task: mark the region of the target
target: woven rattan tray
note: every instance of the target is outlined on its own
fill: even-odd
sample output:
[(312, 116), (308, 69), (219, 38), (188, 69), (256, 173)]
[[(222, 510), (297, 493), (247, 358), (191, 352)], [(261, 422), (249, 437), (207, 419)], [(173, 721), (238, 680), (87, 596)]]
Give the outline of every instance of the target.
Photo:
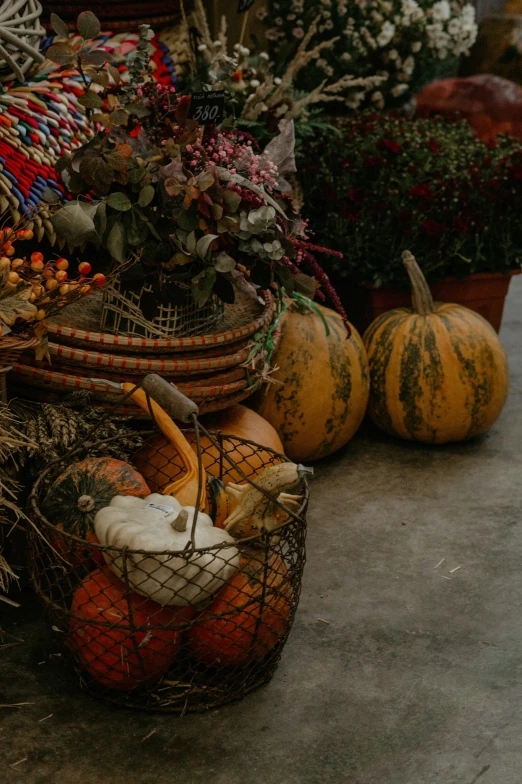
[[(84, 389), (92, 392), (103, 393), (110, 393), (110, 398), (115, 397), (111, 387), (96, 377), (95, 371), (91, 371), (90, 375), (69, 374), (18, 363), (13, 365), (12, 377), (26, 385), (49, 388), (68, 393), (74, 389)], [(245, 368), (236, 368), (225, 374), (219, 374), (202, 379), (175, 379), (175, 384), (181, 392), (187, 396), (204, 399), (221, 395), (227, 395), (248, 387), (256, 379), (258, 372), (251, 370), (247, 372)], [(113, 380), (122, 381), (127, 381), (139, 383), (140, 379), (135, 377), (123, 376)], [(96, 378), (99, 383), (93, 383), (92, 378)], [(173, 381), (165, 375), (166, 380)]]
[[(261, 386), (261, 377), (253, 378), (251, 386), (227, 395), (220, 394), (215, 397), (200, 398), (196, 395), (192, 398), (198, 405), (200, 414), (205, 414), (228, 408), (244, 400)], [(64, 393), (71, 393), (71, 388), (64, 388), (61, 392), (41, 384), (36, 386), (27, 386), (23, 383), (17, 383), (17, 379), (11, 378), (11, 393), (15, 392), (18, 397), (42, 402), (57, 403), (63, 402)], [(110, 410), (118, 399), (115, 394), (111, 397), (107, 394), (102, 393), (102, 400), (97, 393), (93, 393), (91, 400), (101, 411)], [(145, 420), (148, 418), (144, 412), (135, 405), (131, 404), (118, 407), (118, 415), (128, 416), (134, 419), (141, 419)]]
[(91, 368), (91, 376), (95, 368), (104, 375), (125, 370), (138, 375), (144, 375), (153, 372), (168, 376), (184, 374), (199, 375), (238, 366), (246, 360), (250, 352), (250, 340), (247, 345), (232, 353), (200, 358), (198, 353), (194, 354), (192, 359), (184, 359), (156, 356), (108, 354), (98, 351), (89, 351), (82, 348), (75, 348), (50, 342), (48, 346), (53, 366), (58, 369), (63, 362), (68, 368), (74, 367), (79, 369)]
[(99, 332), (102, 301), (102, 293), (95, 292), (78, 305), (73, 305), (47, 321), (48, 334), (57, 338), (62, 345), (79, 346), (87, 350), (99, 351), (101, 347), (105, 347), (112, 353), (152, 355), (175, 352), (198, 352), (239, 342), (266, 328), (271, 322), (274, 312), (274, 304), (271, 295), (267, 292), (264, 306), (237, 291), (236, 304), (226, 305), (224, 318), (217, 331), (210, 334), (184, 338), (154, 339), (138, 338)]

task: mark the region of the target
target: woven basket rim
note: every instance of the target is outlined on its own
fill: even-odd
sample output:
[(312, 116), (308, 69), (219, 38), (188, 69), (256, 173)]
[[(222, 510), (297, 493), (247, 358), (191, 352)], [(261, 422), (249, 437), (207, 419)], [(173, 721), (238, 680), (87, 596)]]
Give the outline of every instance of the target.
[(267, 322), (271, 321), (274, 310), (274, 301), (270, 291), (264, 292), (265, 304), (262, 311), (256, 319), (243, 326), (224, 331), (189, 337), (159, 338), (152, 339), (126, 336), (80, 329), (73, 327), (46, 322), (47, 334), (67, 339), (71, 339), (78, 342), (84, 342), (93, 346), (99, 346), (110, 347), (115, 353), (122, 352), (129, 348), (139, 349), (145, 352), (157, 353), (159, 351), (174, 352), (184, 350), (197, 351), (201, 349), (230, 344), (255, 333), (264, 327)]

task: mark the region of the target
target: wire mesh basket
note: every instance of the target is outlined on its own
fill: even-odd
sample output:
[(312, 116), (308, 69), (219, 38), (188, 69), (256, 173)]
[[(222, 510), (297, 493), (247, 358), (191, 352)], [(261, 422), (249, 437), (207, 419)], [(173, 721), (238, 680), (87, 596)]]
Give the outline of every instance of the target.
[(180, 302), (157, 305), (157, 313), (151, 320), (145, 317), (142, 310), (143, 303), (152, 293), (152, 286), (144, 285), (139, 292), (123, 289), (119, 281), (115, 281), (104, 288), (100, 329), (118, 334), (144, 337), (148, 339), (198, 335), (210, 330), (223, 320), (225, 312), (225, 303), (213, 294), (209, 298), (206, 304), (201, 307), (196, 306), (190, 288), (186, 289), (186, 296), (180, 298)]
[[(308, 500), (307, 472), (271, 449), (235, 436), (207, 432), (197, 419), (197, 407), (159, 376), (146, 376), (140, 388), (125, 384), (122, 391), (150, 413), (156, 428), (130, 464), (104, 458), (88, 458), (91, 439), (43, 471), (32, 490), (29, 506), (34, 525), (29, 534), (31, 582), (52, 626), (83, 687), (102, 699), (127, 707), (178, 713), (203, 711), (241, 698), (272, 678), (289, 633), (298, 603), (305, 557), (306, 511)], [(191, 424), (180, 432), (172, 418)]]

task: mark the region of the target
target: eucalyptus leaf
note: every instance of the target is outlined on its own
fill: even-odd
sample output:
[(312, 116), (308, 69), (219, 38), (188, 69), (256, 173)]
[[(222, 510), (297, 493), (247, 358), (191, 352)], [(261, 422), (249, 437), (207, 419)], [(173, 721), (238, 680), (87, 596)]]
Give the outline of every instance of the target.
[(235, 191), (227, 189), (223, 193), (223, 198), (226, 208), (229, 213), (236, 213), (240, 205), (241, 201), (241, 195)]
[(195, 231), (191, 231), (187, 236), (186, 246), (189, 253), (195, 253), (196, 251), (196, 233)]
[(67, 24), (55, 13), (51, 13), (50, 18), (51, 25), (56, 35), (60, 37), (69, 38), (70, 34)]
[(144, 186), (141, 190), (139, 195), (138, 202), (141, 207), (147, 207), (151, 203), (154, 198), (155, 194), (155, 190), (153, 186), (149, 184)]
[(199, 257), (204, 260), (205, 259), (213, 241), (218, 238), (219, 235), (213, 234), (207, 234), (199, 239), (196, 244), (196, 252)]
[(286, 217), (284, 212), (276, 201), (261, 187), (255, 184), (240, 174), (233, 174), (228, 170), (221, 167), (215, 167), (221, 181), (228, 182), (233, 182), (252, 191), (254, 193), (259, 196), (268, 204), (272, 206), (284, 217)]
[(104, 200), (98, 203), (97, 208), (94, 219), (94, 223), (97, 234), (101, 238), (105, 233), (107, 225), (106, 210), (107, 205), (106, 200)]
[(80, 13), (77, 19), (77, 26), (81, 36), (85, 39), (89, 39), (96, 38), (100, 33), (100, 22), (92, 11), (85, 11)]
[(126, 249), (125, 232), (123, 223), (119, 218), (114, 224), (107, 237), (106, 246), (112, 257), (121, 263), (126, 262)]
[(214, 267), (209, 267), (197, 275), (192, 282), (192, 293), (197, 307), (202, 308), (209, 298), (213, 290), (214, 285), (216, 281), (217, 275), (216, 271)]
[(130, 200), (127, 195), (121, 192), (117, 191), (108, 195), (107, 202), (108, 206), (112, 208), (121, 212), (126, 212), (132, 208), (132, 204)]
[(225, 273), (229, 272), (235, 269), (236, 263), (234, 259), (225, 252), (221, 252), (216, 258), (215, 263), (215, 268), (218, 272)]

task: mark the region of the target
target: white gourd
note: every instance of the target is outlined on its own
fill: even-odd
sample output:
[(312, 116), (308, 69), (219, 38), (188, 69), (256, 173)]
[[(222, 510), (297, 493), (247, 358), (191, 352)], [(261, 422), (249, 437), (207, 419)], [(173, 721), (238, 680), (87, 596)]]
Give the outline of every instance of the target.
[[(130, 585), (137, 593), (150, 598), (162, 605), (192, 605), (207, 599), (221, 589), (239, 567), (239, 550), (232, 546), (201, 553), (188, 551), (185, 556), (181, 553), (190, 542), (195, 512), (195, 507), (184, 507), (172, 496), (153, 494), (143, 499), (127, 496), (115, 496), (109, 506), (98, 511), (94, 521), (96, 534), (102, 546), (116, 549), (103, 552), (106, 562), (118, 577), (122, 578), (126, 570)], [(215, 528), (209, 516), (199, 511), (195, 531), (195, 548), (213, 548), (234, 542), (233, 537), (225, 531)], [(152, 555), (168, 551), (168, 555)], [(131, 551), (146, 551), (142, 554)]]

